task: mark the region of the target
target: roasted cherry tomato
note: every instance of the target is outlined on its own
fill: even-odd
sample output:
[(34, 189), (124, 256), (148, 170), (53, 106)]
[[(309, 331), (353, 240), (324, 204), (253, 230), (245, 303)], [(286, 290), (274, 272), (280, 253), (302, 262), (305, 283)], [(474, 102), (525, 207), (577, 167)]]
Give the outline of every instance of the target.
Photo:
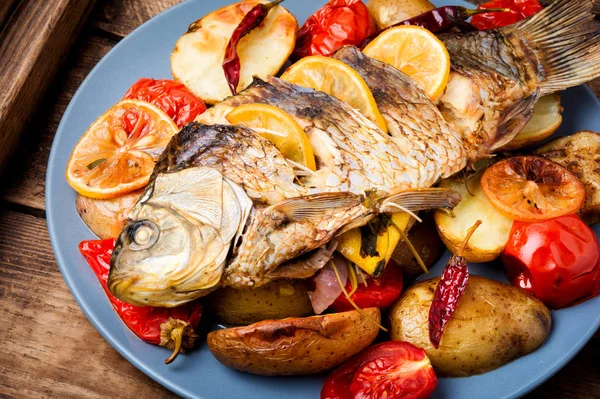
[(357, 45), (369, 36), (376, 32), (376, 25), (366, 6), (359, 0), (332, 0), (307, 19), (298, 33), (293, 57), (297, 59), (312, 55), (330, 55), (343, 45)]
[(531, 293), (551, 308), (556, 309), (567, 307), (597, 296), (600, 289), (600, 249), (596, 235), (578, 216), (570, 215), (535, 223), (514, 222), (509, 240), (502, 257), (509, 278), (513, 284)]
[[(187, 89), (183, 84), (170, 80), (158, 80), (147, 78), (141, 78), (129, 88), (123, 99), (136, 99), (148, 102), (160, 108), (171, 117), (179, 128), (194, 120), (196, 116), (203, 113), (206, 109), (205, 104)], [(138, 118), (132, 118), (132, 122), (134, 122)]]
[(511, 219), (526, 222), (536, 222), (575, 213), (580, 209), (585, 200), (586, 193), (585, 186), (574, 174), (564, 167), (548, 159), (537, 156), (516, 156), (499, 161), (486, 169), (481, 178), (482, 190), (492, 205)]
[(325, 382), (321, 392), (321, 399), (377, 399), (381, 398), (394, 399), (421, 399), (428, 398), (437, 386), (437, 378), (429, 360), (424, 350), (406, 342), (396, 341), (391, 341), (375, 345), (366, 349), (332, 372)]
[[(403, 282), (402, 272), (400, 268), (390, 262), (385, 269), (381, 277), (377, 279), (371, 278), (367, 280), (367, 286), (359, 281), (358, 288), (350, 297), (355, 304), (362, 309), (371, 307), (386, 308), (392, 305), (402, 292)], [(355, 309), (343, 293), (334, 301), (331, 307), (334, 311), (339, 312)], [(346, 291), (349, 292), (352, 290), (351, 284), (347, 282)]]
[(493, 29), (513, 24), (537, 13), (543, 8), (538, 0), (492, 0), (478, 6), (478, 9), (493, 8), (505, 8), (510, 10), (510, 12), (496, 13), (484, 13), (473, 16), (470, 23), (481, 30)]

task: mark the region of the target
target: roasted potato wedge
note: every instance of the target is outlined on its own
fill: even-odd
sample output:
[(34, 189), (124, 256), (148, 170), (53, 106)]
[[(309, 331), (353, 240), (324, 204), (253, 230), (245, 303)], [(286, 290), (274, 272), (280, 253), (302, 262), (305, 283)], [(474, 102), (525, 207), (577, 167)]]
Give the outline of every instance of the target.
[(440, 238), (451, 252), (455, 253), (465, 239), (468, 231), (479, 219), (483, 222), (475, 232), (465, 247), (463, 254), (468, 262), (479, 263), (489, 262), (497, 258), (502, 252), (508, 241), (509, 235), (513, 221), (505, 216), (492, 205), (482, 191), (480, 183), (481, 172), (464, 182), (457, 179), (448, 179), (441, 182), (440, 187), (450, 188), (460, 193), (463, 199), (453, 210), (454, 217), (440, 210), (434, 212), (434, 218)]
[(242, 290), (229, 287), (218, 290), (211, 294), (208, 302), (220, 321), (227, 324), (238, 325), (245, 325), (268, 319), (279, 319), (312, 315), (313, 311), (307, 292), (310, 288), (307, 280), (277, 280), (256, 289)]
[(546, 139), (552, 135), (560, 126), (562, 122), (562, 113), (563, 109), (561, 102), (560, 94), (556, 93), (539, 98), (534, 108), (533, 116), (521, 132), (511, 141), (502, 148), (505, 150), (515, 150), (533, 145)]
[(97, 235), (100, 239), (115, 238), (118, 236), (123, 228), (129, 214), (143, 190), (139, 190), (116, 198), (106, 200), (89, 198), (78, 194), (76, 198), (76, 208), (78, 213), (83, 221), (93, 233)]
[(435, 7), (429, 0), (369, 0), (366, 5), (370, 13), (374, 18), (379, 29), (384, 29), (396, 23), (412, 18), (435, 8)]
[[(439, 259), (445, 248), (439, 237), (432, 214), (429, 214), (424, 218), (422, 223), (416, 223), (408, 232), (407, 237), (421, 257), (427, 268), (430, 268)], [(396, 248), (392, 256), (393, 261), (402, 269), (403, 273), (406, 278), (413, 278), (422, 274), (423, 270), (404, 241), (401, 241)]]
[(579, 214), (585, 222), (591, 225), (600, 221), (600, 133), (588, 131), (582, 131), (569, 136), (560, 137), (546, 144), (535, 151), (535, 154), (540, 155), (560, 164), (568, 169), (576, 175), (586, 187), (586, 200)]
[[(206, 103), (213, 104), (231, 95), (222, 67), (226, 47), (233, 32), (247, 12), (258, 3), (265, 3), (269, 0), (248, 0), (226, 6), (210, 13), (190, 25), (187, 32), (179, 38), (171, 55), (171, 67), (174, 78), (181, 82)], [(254, 75), (263, 78), (277, 73), (286, 61), (295, 47), (296, 33), (298, 26), (296, 19), (291, 13), (281, 6), (277, 6), (269, 12), (267, 17), (260, 26), (241, 39), (237, 47), (241, 67), (238, 91), (248, 86), (252, 81)]]
[(259, 322), (248, 326), (220, 330), (209, 333), (207, 339), (209, 349), (218, 360), (225, 365), (248, 373), (264, 375), (300, 375), (315, 374), (336, 367), (372, 343), (379, 333), (380, 311), (376, 308), (369, 308), (360, 312), (354, 311), (301, 318), (291, 318), (275, 321), (271, 320)]
[(407, 289), (390, 312), (391, 330), (391, 339), (407, 341), (425, 350), (439, 376), (464, 377), (493, 370), (519, 357), (534, 351), (542, 345), (548, 336), (551, 326), (551, 314), (544, 304), (516, 287), (478, 276), (471, 276), (464, 295), (460, 300), (456, 311), (446, 326), (439, 349), (434, 349), (429, 340), (428, 317), (435, 290), (439, 281), (439, 277), (421, 282)]

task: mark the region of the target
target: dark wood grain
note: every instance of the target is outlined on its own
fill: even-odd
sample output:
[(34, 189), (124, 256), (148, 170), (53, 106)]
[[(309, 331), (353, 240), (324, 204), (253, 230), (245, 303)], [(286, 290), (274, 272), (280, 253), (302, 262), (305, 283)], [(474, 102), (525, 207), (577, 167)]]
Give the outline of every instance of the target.
[(43, 94), (52, 81), (72, 42), (92, 7), (94, 0), (21, 0), (0, 35), (0, 58), (3, 62), (0, 77), (0, 139), (0, 173), (15, 149), (26, 122), (39, 103)]
[(109, 0), (101, 3), (98, 15), (95, 21), (95, 25), (101, 29), (114, 35), (120, 37), (124, 37), (147, 20), (165, 10), (183, 1), (181, 0)]
[(69, 292), (54, 260), (44, 219), (0, 209), (0, 299), (1, 338), (0, 346), (0, 396), (7, 395), (11, 397), (112, 398), (165, 398), (173, 395), (140, 372), (109, 345), (88, 321)]
[(64, 68), (58, 75), (42, 102), (48, 106), (39, 108), (35, 113), (26, 129), (29, 140), (23, 142), (6, 168), (6, 172), (2, 178), (0, 194), (3, 199), (10, 202), (41, 210), (45, 208), (44, 204), (46, 167), (53, 138), (63, 113), (75, 92), (90, 71), (98, 62), (117, 42), (107, 38), (102, 38), (91, 34), (88, 30), (84, 30), (67, 61), (69, 68)]

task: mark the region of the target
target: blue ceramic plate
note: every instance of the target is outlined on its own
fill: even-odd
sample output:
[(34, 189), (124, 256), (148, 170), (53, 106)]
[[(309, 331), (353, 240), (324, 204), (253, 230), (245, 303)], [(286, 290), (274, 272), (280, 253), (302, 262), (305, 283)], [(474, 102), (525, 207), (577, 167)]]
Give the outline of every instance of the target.
[[(79, 218), (74, 205), (75, 193), (65, 181), (66, 165), (73, 147), (94, 120), (122, 97), (128, 87), (140, 77), (171, 78), (169, 56), (178, 37), (185, 32), (188, 24), (217, 8), (234, 0), (198, 1), (185, 2), (152, 19), (130, 35), (109, 52), (87, 77), (73, 98), (62, 119), (53, 144), (47, 172), (46, 193), (47, 216), (51, 241), (61, 271), (73, 295), (91, 322), (116, 349), (139, 369), (169, 389), (185, 397), (208, 398), (279, 398), (283, 394), (287, 398), (318, 398), (324, 377), (267, 378), (240, 373), (221, 365), (211, 354), (205, 344), (198, 350), (178, 358), (174, 364), (166, 366), (163, 362), (168, 353), (165, 349), (146, 344), (130, 333), (113, 311), (94, 275), (78, 251), (77, 244), (82, 240), (95, 238)], [(548, 341), (537, 351), (484, 375), (460, 379), (441, 379), (434, 398), (511, 398), (521, 396), (543, 382), (567, 363), (584, 345), (600, 326), (600, 297), (573, 308), (554, 312), (552, 332)], [(600, 104), (594, 95), (584, 86), (563, 92), (564, 121), (558, 134), (568, 134), (585, 129), (600, 131)], [(285, 6), (302, 22), (313, 12), (324, 4), (326, 0), (287, 0)], [(470, 272), (505, 281), (505, 277), (502, 270), (489, 265), (473, 265)], [(433, 1), (438, 5), (464, 3), (456, 0)], [(433, 268), (438, 274), (447, 260), (446, 256)], [(596, 225), (595, 232), (600, 234), (600, 226)]]

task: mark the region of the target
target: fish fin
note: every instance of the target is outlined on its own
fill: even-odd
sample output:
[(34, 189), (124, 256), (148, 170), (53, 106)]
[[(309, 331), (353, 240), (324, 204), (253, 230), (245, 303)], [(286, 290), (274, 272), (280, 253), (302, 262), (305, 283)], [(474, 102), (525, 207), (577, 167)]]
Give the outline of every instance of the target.
[(223, 175), (214, 169), (205, 167), (193, 167), (170, 173), (161, 173), (156, 176), (151, 196), (147, 199), (147, 203), (177, 209), (182, 215), (212, 226), (217, 229), (221, 227), (223, 207)]
[(365, 198), (362, 196), (347, 192), (334, 192), (330, 193), (322, 193), (286, 199), (264, 209), (263, 213), (275, 216), (283, 214), (287, 220), (294, 221), (299, 221), (321, 217), (327, 210), (359, 206)]
[(600, 11), (600, 2), (596, 0), (557, 0), (532, 17), (501, 29), (503, 33), (514, 36), (521, 39), (537, 57), (540, 76), (539, 89), (542, 96), (560, 91), (590, 81), (600, 76), (600, 23), (593, 21), (594, 15), (593, 10)]
[(453, 190), (442, 188), (420, 188), (418, 189), (410, 189), (397, 192), (386, 197), (381, 200), (379, 208), (380, 212), (387, 213), (394, 213), (400, 211), (404, 211), (410, 213), (422, 210), (441, 208), (446, 208), (453, 209), (461, 200), (461, 195), (457, 192)]
[(539, 90), (536, 90), (533, 94), (523, 99), (518, 101), (505, 110), (501, 116), (498, 124), (498, 128), (492, 144), (489, 151), (491, 153), (509, 143), (525, 126), (533, 114), (533, 109), (539, 98)]

